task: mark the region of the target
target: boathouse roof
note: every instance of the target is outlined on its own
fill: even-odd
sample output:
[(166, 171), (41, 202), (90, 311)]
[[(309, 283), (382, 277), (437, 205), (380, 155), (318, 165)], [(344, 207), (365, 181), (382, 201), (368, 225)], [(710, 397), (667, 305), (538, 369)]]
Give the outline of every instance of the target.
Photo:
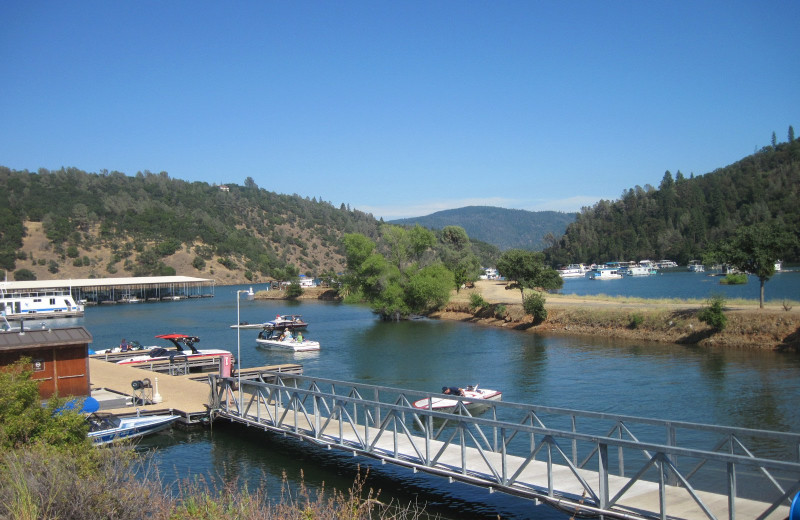
[(55, 328), (36, 328), (26, 329), (21, 332), (17, 330), (5, 332), (0, 332), (0, 351), (7, 351), (19, 349), (24, 349), (52, 347), (64, 345), (87, 344), (92, 342), (93, 338), (91, 334), (82, 326), (77, 327)]
[(151, 277), (130, 277), (52, 280), (12, 281), (0, 282), (0, 287), (7, 291), (18, 291), (65, 288), (108, 287), (131, 286), (149, 284), (185, 284), (189, 283), (196, 284), (213, 284), (214, 280), (210, 279), (182, 276), (153, 276)]

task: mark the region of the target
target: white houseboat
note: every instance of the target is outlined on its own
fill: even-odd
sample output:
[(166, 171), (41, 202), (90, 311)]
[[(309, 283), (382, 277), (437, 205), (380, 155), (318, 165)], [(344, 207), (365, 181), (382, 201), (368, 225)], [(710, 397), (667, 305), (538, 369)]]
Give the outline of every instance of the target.
[(582, 264), (569, 264), (568, 266), (564, 267), (558, 269), (559, 275), (563, 278), (584, 278), (590, 269)]
[(84, 305), (76, 303), (69, 289), (35, 289), (16, 291), (6, 290), (0, 282), (0, 312), (9, 320), (74, 317), (84, 315)]
[(703, 264), (702, 264), (700, 260), (691, 260), (688, 265), (688, 271), (693, 272), (704, 272), (705, 268)]
[(620, 279), (623, 277), (619, 270), (615, 268), (602, 267), (598, 267), (593, 269), (589, 274), (589, 277), (594, 280), (603, 280)]

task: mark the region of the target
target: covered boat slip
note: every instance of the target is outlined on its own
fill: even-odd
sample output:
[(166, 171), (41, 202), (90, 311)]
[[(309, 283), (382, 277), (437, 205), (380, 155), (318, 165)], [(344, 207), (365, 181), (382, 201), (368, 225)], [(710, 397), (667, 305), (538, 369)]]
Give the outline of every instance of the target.
[(182, 276), (155, 276), (153, 277), (129, 277), (63, 280), (39, 280), (19, 282), (4, 282), (3, 287), (6, 292), (40, 291), (50, 289), (70, 290), (76, 301), (83, 301), (87, 304), (116, 303), (130, 302), (134, 299), (141, 301), (157, 301), (190, 298), (213, 297), (215, 290), (215, 280)]
[[(572, 513), (625, 519), (678, 518), (760, 518), (787, 519), (792, 498), (800, 489), (799, 434), (688, 423), (495, 401), (478, 417), (465, 412), (459, 415), (412, 408), (412, 403), (438, 394), (300, 376), (290, 377), (272, 374), (273, 381), (242, 381), (238, 392), (233, 378), (216, 378), (213, 413), (217, 417), (309, 440), (323, 448), (333, 448), (479, 486), (533, 499), (532, 505), (543, 502)], [(472, 399), (458, 396), (459, 401), (468, 402)]]

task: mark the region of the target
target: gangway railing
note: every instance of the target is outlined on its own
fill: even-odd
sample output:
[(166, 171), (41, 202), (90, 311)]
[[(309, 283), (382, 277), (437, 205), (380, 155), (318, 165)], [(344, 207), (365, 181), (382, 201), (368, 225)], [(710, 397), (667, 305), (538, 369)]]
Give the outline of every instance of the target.
[[(435, 398), (441, 394), (263, 371), (257, 379), (243, 380), (237, 389), (237, 379), (210, 375), (213, 415), (301, 438), (377, 459), (548, 503), (572, 513), (599, 514), (615, 518), (787, 518), (793, 496), (800, 491), (800, 434), (685, 422), (459, 397), (453, 414), (412, 407), (413, 401)], [(478, 413), (469, 409), (479, 405)]]

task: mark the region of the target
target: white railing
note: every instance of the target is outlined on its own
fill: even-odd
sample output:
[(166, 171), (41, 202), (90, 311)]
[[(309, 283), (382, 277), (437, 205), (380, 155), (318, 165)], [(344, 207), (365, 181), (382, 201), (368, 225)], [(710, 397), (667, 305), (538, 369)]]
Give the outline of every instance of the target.
[[(242, 410), (235, 378), (211, 377), (213, 415), (309, 439), (320, 444), (550, 503), (569, 510), (599, 513), (618, 518), (666, 518), (677, 493), (689, 498), (700, 517), (715, 518), (752, 518), (785, 517), (792, 498), (800, 489), (800, 434), (699, 424), (458, 397), (459, 405), (453, 414), (413, 408), (411, 403), (440, 394), (263, 371), (257, 379), (241, 381)], [(728, 499), (723, 513), (708, 504), (721, 495)], [(470, 414), (468, 404), (482, 404), (480, 415)], [(648, 492), (654, 497), (648, 504), (639, 497)]]

